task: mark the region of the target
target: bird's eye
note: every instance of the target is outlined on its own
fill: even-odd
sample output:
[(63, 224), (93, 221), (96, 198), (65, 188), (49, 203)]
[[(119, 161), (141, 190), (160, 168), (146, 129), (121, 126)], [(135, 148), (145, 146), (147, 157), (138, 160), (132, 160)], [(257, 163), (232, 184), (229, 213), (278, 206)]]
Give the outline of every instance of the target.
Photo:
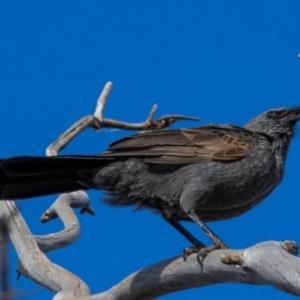
[(267, 117), (271, 119), (274, 119), (276, 117), (276, 113), (273, 111), (271, 111), (267, 113)]

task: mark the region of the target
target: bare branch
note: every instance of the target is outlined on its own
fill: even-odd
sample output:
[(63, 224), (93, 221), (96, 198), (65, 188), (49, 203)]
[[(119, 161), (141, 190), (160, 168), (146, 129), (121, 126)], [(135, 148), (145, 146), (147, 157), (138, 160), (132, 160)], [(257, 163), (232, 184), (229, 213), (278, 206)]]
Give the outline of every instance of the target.
[(157, 108), (157, 104), (153, 106), (145, 122), (139, 123), (132, 123), (122, 122), (111, 119), (103, 118), (104, 110), (107, 100), (112, 87), (112, 83), (108, 82), (104, 87), (98, 99), (95, 112), (93, 116), (89, 115), (83, 118), (76, 122), (64, 133), (54, 142), (46, 148), (46, 156), (55, 156), (72, 140), (79, 134), (87, 128), (91, 127), (95, 129), (99, 129), (102, 127), (111, 127), (120, 129), (135, 130), (139, 131), (154, 130), (158, 130), (163, 129), (168, 127), (175, 122), (182, 120), (196, 121), (200, 120), (198, 118), (179, 115), (167, 115), (163, 116), (156, 120), (153, 120), (153, 116)]
[(64, 229), (59, 232), (41, 236), (34, 235), (34, 238), (38, 246), (44, 253), (71, 245), (76, 241), (79, 236), (80, 232), (80, 223), (72, 209), (73, 208), (81, 208), (82, 213), (87, 211), (91, 213), (94, 213), (93, 209), (89, 207), (89, 199), (87, 194), (83, 191), (76, 191), (78, 192), (67, 193), (61, 194), (58, 198), (47, 211), (43, 214), (41, 218), (41, 222), (45, 223), (52, 219), (59, 217), (62, 221), (64, 225)]
[(31, 233), (13, 201), (0, 201), (0, 219), (6, 222), (8, 234), (17, 252), (20, 262), (20, 266), (19, 270), (24, 276), (29, 277), (38, 284), (54, 292), (72, 292), (75, 297), (79, 296), (81, 300), (84, 297), (89, 295), (89, 290), (85, 283), (70, 272), (51, 262), (48, 259), (39, 249)]
[[(258, 244), (245, 250), (217, 250), (210, 253), (203, 261), (201, 265), (198, 263), (196, 254), (189, 256), (185, 262), (182, 257), (170, 259), (141, 270), (132, 274), (106, 292), (95, 295), (90, 299), (99, 300), (105, 299), (116, 300), (150, 300), (174, 292), (186, 289), (201, 287), (218, 283), (235, 283), (268, 284), (280, 290), (296, 295), (300, 296), (300, 279), (296, 276), (299, 272), (300, 259), (290, 254), (286, 251), (286, 247), (289, 242), (280, 243), (280, 242), (271, 241)], [(222, 261), (226, 261), (225, 257), (231, 257), (230, 263), (226, 264)], [(236, 262), (232, 258), (239, 258)]]
[(156, 120), (149, 119), (149, 116), (153, 117), (152, 116), (151, 111), (148, 117), (145, 122), (139, 123), (131, 123), (116, 121), (115, 120), (106, 118), (103, 120), (102, 127), (109, 127), (128, 130), (146, 131), (151, 130), (160, 130), (168, 127), (174, 123), (178, 121), (184, 120), (193, 121), (198, 121), (199, 119), (195, 117), (184, 116), (180, 115), (167, 115), (163, 116)]
[(108, 97), (113, 85), (112, 82), (107, 82), (102, 91), (98, 99), (95, 112), (94, 111), (94, 116), (99, 119), (100, 123), (104, 122), (103, 121), (103, 114), (104, 110), (107, 100)]

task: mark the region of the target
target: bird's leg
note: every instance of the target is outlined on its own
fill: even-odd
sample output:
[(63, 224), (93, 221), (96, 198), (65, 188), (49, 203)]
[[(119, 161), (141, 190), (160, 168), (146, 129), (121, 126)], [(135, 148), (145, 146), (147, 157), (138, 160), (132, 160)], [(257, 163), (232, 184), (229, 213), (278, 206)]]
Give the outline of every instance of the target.
[(173, 218), (168, 218), (164, 217), (165, 220), (171, 225), (187, 239), (196, 247), (206, 247), (203, 243), (198, 240), (188, 231), (178, 222), (179, 221)]
[(193, 209), (187, 212), (186, 212), (189, 217), (202, 229), (209, 238), (213, 241), (214, 245), (205, 249), (201, 249), (200, 251), (200, 255), (203, 256), (205, 256), (210, 252), (216, 249), (228, 249), (229, 247), (214, 233), (203, 223), (199, 217), (195, 212)]
[(163, 218), (173, 227), (179, 232), (188, 240), (195, 246), (193, 247), (188, 247), (183, 250), (182, 257), (183, 257), (185, 261), (186, 259), (189, 255), (193, 253), (197, 253), (202, 249), (207, 249), (207, 248), (203, 243), (198, 240), (187, 230), (181, 225), (177, 219), (173, 218), (169, 218), (163, 215)]

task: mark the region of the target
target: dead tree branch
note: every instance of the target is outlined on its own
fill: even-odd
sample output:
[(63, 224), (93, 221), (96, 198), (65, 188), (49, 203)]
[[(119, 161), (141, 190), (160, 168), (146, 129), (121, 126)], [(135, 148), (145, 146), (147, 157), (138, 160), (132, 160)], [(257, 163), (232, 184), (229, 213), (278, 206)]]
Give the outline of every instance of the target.
[(218, 283), (249, 283), (258, 285), (267, 284), (286, 292), (300, 296), (300, 280), (298, 276), (294, 276), (299, 272), (300, 259), (294, 256), (295, 250), (298, 246), (293, 242), (279, 242), (271, 241), (258, 244), (243, 250), (217, 250), (210, 253), (204, 260), (201, 265), (198, 263), (196, 254), (189, 256), (186, 261), (179, 257), (170, 259), (156, 264), (132, 274), (106, 292), (94, 296), (90, 299), (97, 300), (103, 299), (118, 300), (138, 300), (146, 300), (155, 299), (160, 296), (186, 289), (201, 287)]
[(13, 201), (0, 201), (0, 218), (6, 222), (7, 226), (7, 232), (17, 252), (20, 262), (19, 270), (21, 274), (31, 279), (40, 285), (56, 293), (64, 293), (67, 295), (71, 293), (80, 299), (84, 299), (85, 295), (89, 295), (89, 289), (83, 281), (68, 271), (50, 261), (38, 247), (34, 239), (19, 211)]
[(48, 147), (46, 151), (46, 156), (53, 156), (57, 155), (63, 148), (67, 146), (70, 141), (87, 128), (91, 127), (97, 129), (108, 127), (120, 129), (135, 130), (139, 131), (156, 130), (167, 128), (175, 122), (182, 120), (198, 121), (199, 119), (195, 117), (184, 116), (180, 115), (167, 115), (163, 116), (156, 120), (153, 120), (153, 116), (157, 109), (157, 105), (153, 106), (147, 118), (144, 122), (140, 123), (130, 123), (118, 121), (112, 119), (108, 119), (103, 117), (105, 105), (106, 105), (107, 99), (112, 87), (112, 83), (108, 82), (105, 86), (98, 99), (94, 115), (89, 115), (84, 117), (75, 123), (54, 142), (50, 145)]

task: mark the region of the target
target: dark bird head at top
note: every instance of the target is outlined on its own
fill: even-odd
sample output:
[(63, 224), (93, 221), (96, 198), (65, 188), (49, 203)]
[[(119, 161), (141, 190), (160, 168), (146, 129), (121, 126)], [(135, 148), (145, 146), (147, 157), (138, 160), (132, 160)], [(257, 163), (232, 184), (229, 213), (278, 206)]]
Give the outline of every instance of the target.
[(299, 114), (300, 112), (300, 106), (296, 106), (291, 108), (281, 108), (269, 110), (259, 115), (248, 122), (245, 126), (247, 129), (265, 134), (275, 139), (281, 139), (284, 135), (288, 137), (289, 141), (292, 138), (295, 132), (295, 125), (300, 118)]

